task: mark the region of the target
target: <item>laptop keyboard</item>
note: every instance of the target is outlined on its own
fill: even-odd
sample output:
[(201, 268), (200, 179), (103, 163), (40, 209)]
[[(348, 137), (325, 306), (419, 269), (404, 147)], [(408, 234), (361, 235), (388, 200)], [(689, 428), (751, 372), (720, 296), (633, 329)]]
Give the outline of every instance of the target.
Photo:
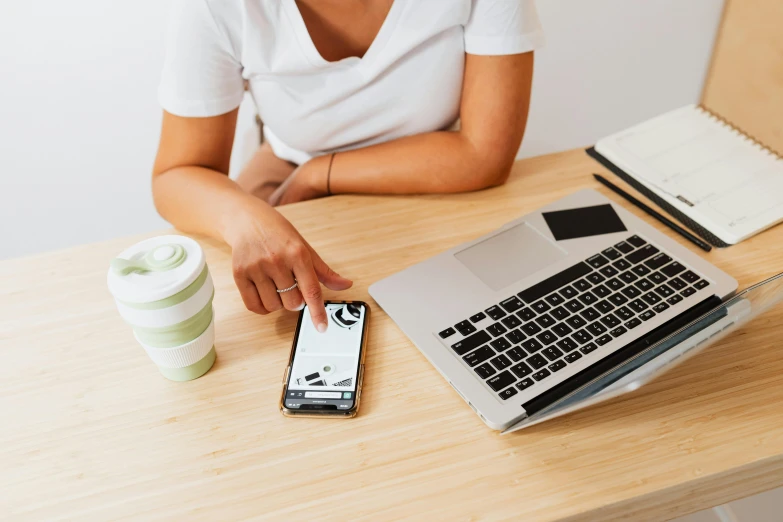
[[(443, 340), (451, 338), (455, 340), (450, 346), (487, 386), (505, 400), (545, 380), (555, 373), (631, 330), (708, 286), (708, 281), (636, 234), (541, 282), (438, 333)], [(480, 328), (475, 325), (489, 318), (493, 323)]]

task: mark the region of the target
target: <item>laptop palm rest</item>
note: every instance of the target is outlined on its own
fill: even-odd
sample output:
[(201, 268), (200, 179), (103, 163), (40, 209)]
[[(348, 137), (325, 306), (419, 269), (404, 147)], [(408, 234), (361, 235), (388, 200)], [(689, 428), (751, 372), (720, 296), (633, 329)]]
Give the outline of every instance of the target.
[(527, 223), (523, 222), (456, 253), (455, 258), (492, 290), (498, 291), (530, 275), (567, 257), (568, 253)]

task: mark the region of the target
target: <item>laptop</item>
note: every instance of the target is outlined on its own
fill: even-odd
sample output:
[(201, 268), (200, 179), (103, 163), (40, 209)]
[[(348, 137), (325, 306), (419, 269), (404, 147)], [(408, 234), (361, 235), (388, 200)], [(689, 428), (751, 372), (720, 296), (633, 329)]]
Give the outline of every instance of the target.
[(738, 283), (732, 277), (593, 190), (582, 190), (511, 222), (496, 231), (442, 253), (373, 284), (368, 291), (441, 374), (490, 428), (510, 432), (632, 391), (768, 308), (783, 296), (783, 278), (772, 278), (737, 295)]

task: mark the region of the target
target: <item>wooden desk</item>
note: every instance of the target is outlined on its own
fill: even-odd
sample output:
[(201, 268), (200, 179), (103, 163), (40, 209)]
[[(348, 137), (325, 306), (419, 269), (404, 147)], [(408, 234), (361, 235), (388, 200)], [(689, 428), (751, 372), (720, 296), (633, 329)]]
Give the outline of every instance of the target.
[[(260, 317), (245, 311), (231, 278), (229, 249), (218, 243), (202, 239), (217, 289), (216, 299), (218, 363), (206, 376), (189, 383), (172, 383), (160, 376), (117, 313), (104, 283), (109, 260), (139, 236), (0, 263), (0, 415), (0, 512), (5, 519), (53, 520), (57, 519), (228, 520), (252, 517), (274, 519), (423, 519), (610, 520), (661, 520), (783, 485), (783, 359), (780, 340), (782, 306), (634, 395), (503, 437), (487, 428), (377, 306), (372, 321), (364, 398), (360, 415), (354, 420), (304, 420), (282, 418), (277, 405), (295, 323), (294, 313)], [(593, 186), (618, 202), (589, 175), (603, 170), (579, 150), (519, 162), (508, 185), (475, 194), (417, 197), (336, 197), (281, 209), (328, 262), (357, 283), (344, 297), (368, 300), (368, 284), (447, 248), (487, 232), (516, 217), (578, 189)], [(739, 245), (705, 255), (746, 286), (783, 268), (783, 226)]]

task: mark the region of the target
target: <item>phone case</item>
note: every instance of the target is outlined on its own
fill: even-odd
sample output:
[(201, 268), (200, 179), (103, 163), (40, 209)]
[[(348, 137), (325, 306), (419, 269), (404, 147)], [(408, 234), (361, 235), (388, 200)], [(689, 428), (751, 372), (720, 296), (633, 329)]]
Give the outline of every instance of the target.
[(321, 412), (309, 411), (306, 413), (299, 412), (285, 407), (285, 399), (287, 391), (287, 384), (293, 361), (298, 334), (301, 324), (303, 310), (300, 314), (296, 329), (297, 334), (294, 337), (288, 363), (284, 375), (282, 383), (283, 385), (279, 403), (279, 407), (282, 414), (287, 417), (312, 418), (352, 418), (357, 415), (361, 400), (363, 383), (363, 379), (365, 372), (365, 363), (369, 331), (370, 311), (371, 310), (367, 303), (360, 301), (326, 301), (325, 304), (362, 304), (365, 308), (365, 321), (361, 344), (361, 354), (359, 364), (359, 370), (357, 376), (356, 399), (353, 408), (346, 411), (332, 410), (328, 410)]

